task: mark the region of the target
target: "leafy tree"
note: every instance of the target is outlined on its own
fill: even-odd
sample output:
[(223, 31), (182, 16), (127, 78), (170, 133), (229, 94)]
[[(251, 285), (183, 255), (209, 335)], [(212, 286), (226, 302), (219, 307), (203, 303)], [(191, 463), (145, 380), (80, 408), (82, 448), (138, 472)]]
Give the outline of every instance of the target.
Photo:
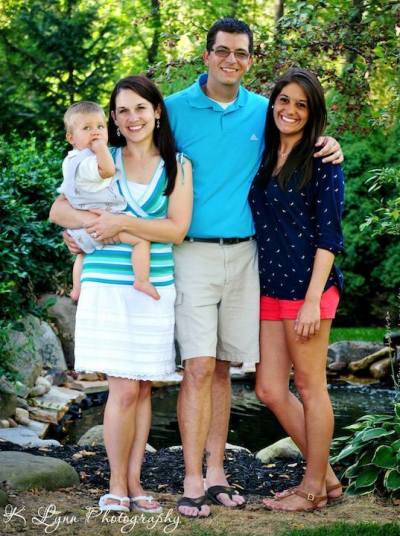
[(44, 129), (59, 132), (62, 128), (62, 115), (65, 108), (76, 100), (83, 99), (99, 101), (105, 103), (118, 61), (118, 20), (112, 13), (112, 8), (116, 7), (117, 2), (112, 2), (69, 0), (56, 0), (50, 3), (44, 3), (38, 0), (28, 0), (21, 3), (9, 3), (8, 8), (3, 12), (4, 22), (0, 28), (0, 55), (2, 59), (0, 70), (0, 87), (4, 98), (0, 101), (1, 132), (8, 132), (15, 128), (25, 136), (28, 131)]

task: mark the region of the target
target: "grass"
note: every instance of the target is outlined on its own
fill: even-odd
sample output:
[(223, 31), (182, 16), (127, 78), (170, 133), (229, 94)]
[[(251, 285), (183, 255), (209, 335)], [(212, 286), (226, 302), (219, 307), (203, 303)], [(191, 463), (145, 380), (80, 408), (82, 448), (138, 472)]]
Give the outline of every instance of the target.
[(373, 342), (383, 342), (383, 338), (385, 334), (385, 327), (333, 327), (331, 333), (330, 339), (330, 343), (346, 340), (353, 340)]
[(336, 523), (315, 528), (290, 530), (281, 534), (280, 536), (361, 536), (399, 536), (400, 532), (400, 524), (396, 523), (377, 524), (373, 523), (347, 523), (340, 522)]

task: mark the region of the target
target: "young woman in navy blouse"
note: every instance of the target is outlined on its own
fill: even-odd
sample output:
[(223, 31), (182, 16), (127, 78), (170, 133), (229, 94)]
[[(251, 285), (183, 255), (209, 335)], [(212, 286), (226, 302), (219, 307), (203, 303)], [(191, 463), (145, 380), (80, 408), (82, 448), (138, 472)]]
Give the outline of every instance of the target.
[[(343, 174), (339, 165), (325, 163), (313, 157), (315, 142), (323, 132), (326, 122), (326, 107), (322, 88), (315, 74), (303, 69), (291, 69), (275, 83), (267, 112), (266, 151), (249, 196), (255, 223), (258, 247), (261, 290), (261, 360), (257, 367), (256, 394), (275, 414), (283, 427), (299, 447), (306, 460), (306, 470), (301, 484), (262, 502), (270, 510), (301, 511), (319, 509), (342, 494), (341, 484), (327, 461), (333, 432), (334, 420), (326, 382), (326, 362), (330, 328), (335, 314), (343, 281), (342, 273), (334, 265), (334, 257), (344, 249), (341, 227), (344, 187)], [(296, 387), (301, 401), (289, 391), (289, 374), (293, 366)]]

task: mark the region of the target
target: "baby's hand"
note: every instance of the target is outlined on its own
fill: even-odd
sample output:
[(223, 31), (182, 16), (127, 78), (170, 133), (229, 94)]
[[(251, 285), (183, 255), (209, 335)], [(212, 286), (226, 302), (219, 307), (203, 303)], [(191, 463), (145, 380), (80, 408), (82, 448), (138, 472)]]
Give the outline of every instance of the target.
[(107, 146), (107, 140), (101, 137), (97, 137), (91, 141), (90, 146), (91, 150), (95, 153), (97, 153), (99, 150), (103, 150), (105, 146), (106, 148)]

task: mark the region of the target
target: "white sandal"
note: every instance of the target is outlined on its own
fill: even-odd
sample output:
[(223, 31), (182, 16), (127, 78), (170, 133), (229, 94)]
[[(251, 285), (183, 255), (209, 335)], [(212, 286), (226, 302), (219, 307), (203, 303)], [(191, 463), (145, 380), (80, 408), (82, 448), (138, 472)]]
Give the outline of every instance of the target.
[(138, 501), (146, 501), (150, 503), (151, 502), (155, 500), (152, 496), (148, 496), (142, 495), (144, 496), (140, 496), (130, 497), (130, 503), (132, 507), (133, 510), (135, 510), (139, 511), (143, 513), (161, 513), (163, 510), (162, 506), (160, 506), (152, 508), (148, 508), (142, 507), (137, 504)]
[[(130, 511), (129, 506), (124, 506), (121, 502), (125, 502), (129, 503), (130, 498), (125, 496), (123, 497), (108, 493), (100, 497), (99, 502), (99, 507), (101, 512), (109, 511), (126, 512), (128, 513)], [(119, 504), (105, 502), (109, 499), (111, 499), (119, 502)]]

